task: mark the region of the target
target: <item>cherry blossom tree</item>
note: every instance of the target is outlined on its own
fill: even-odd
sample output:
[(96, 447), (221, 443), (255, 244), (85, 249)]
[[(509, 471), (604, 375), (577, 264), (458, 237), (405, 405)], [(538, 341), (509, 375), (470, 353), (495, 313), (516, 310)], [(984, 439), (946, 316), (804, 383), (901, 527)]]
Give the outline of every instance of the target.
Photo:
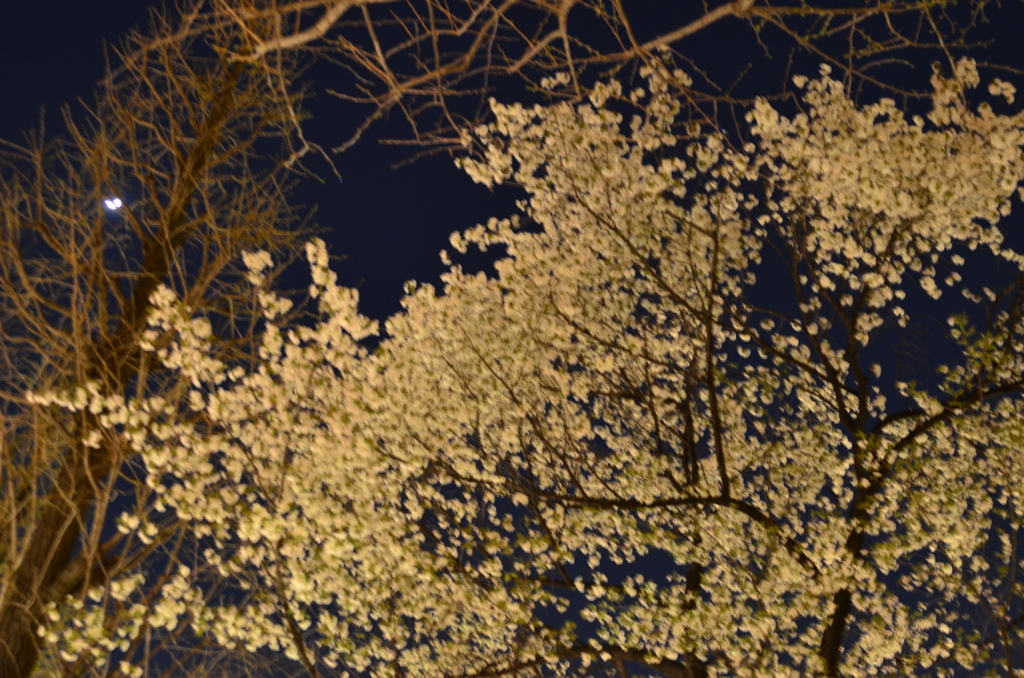
[[(127, 674), (142, 674), (128, 648), (142, 628), (173, 628), (186, 619), (193, 633), (227, 648), (285, 655), (311, 675), (450, 676), (657, 674), (668, 676), (1019, 675), (1022, 643), (1019, 584), (1024, 372), (1024, 258), (1006, 244), (1002, 228), (1024, 174), (1024, 114), (995, 115), (988, 100), (1014, 101), (1013, 85), (993, 79), (984, 91), (974, 62), (962, 59), (947, 78), (935, 72), (930, 113), (906, 117), (890, 99), (858, 106), (825, 66), (817, 79), (798, 78), (800, 109), (783, 112), (762, 99), (747, 115), (749, 142), (735, 148), (715, 129), (675, 126), (685, 73), (663, 64), (645, 70), (646, 85), (629, 91), (614, 80), (595, 86), (586, 102), (529, 107), (491, 102), (495, 121), (474, 131), (486, 154), (462, 166), (481, 183), (516, 182), (525, 192), (520, 214), (452, 235), (453, 250), (501, 248), (494, 275), (468, 272), (452, 261), (440, 288), (409, 283), (403, 310), (380, 327), (358, 313), (358, 293), (338, 286), (321, 240), (306, 246), (322, 322), (306, 327), (282, 321), (292, 304), (266, 288), (270, 254), (250, 251), (244, 258), (266, 322), (255, 365), (212, 354), (210, 321), (165, 286), (155, 292), (143, 347), (192, 387), (178, 405), (159, 397), (131, 401), (93, 386), (31, 397), (96, 417), (97, 435), (116, 430), (141, 459), (153, 499), (122, 514), (119, 529), (147, 534), (165, 514), (190, 525), (203, 559), (234, 592), (218, 600), (186, 564), (156, 582), (130, 571), (81, 598), (52, 604), (41, 634), (67, 661), (117, 657)], [(930, 314), (948, 319), (949, 358), (916, 383), (899, 377), (890, 339)], [(108, 597), (137, 612), (137, 625), (104, 626)], [(997, 265), (1012, 272), (999, 288), (983, 276)], [(565, 73), (543, 83), (552, 90), (572, 82)]]

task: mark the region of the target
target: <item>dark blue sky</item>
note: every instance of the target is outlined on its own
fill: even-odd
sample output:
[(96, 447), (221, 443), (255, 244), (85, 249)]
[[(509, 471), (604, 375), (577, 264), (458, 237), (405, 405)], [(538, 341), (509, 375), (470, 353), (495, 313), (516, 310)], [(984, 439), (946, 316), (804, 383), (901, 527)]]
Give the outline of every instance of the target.
[[(324, 178), (324, 183), (304, 179), (296, 193), (297, 202), (316, 208), (315, 224), (330, 229), (325, 235), (332, 253), (348, 259), (334, 265), (343, 284), (360, 286), (364, 313), (381, 319), (397, 311), (403, 283), (407, 280), (434, 281), (442, 269), (438, 255), (452, 230), (468, 228), (492, 215), (509, 213), (511, 200), (496, 201), (489, 191), (472, 183), (446, 155), (430, 157), (397, 171), (390, 165), (409, 156), (409, 151), (380, 146), (372, 136), (334, 160), (345, 181), (340, 185), (322, 160), (313, 159), (308, 167)], [(149, 3), (139, 0), (34, 0), (30, 2), (0, 2), (0, 138), (17, 142), (24, 140), (23, 131), (38, 124), (43, 106), (48, 132), (57, 133), (62, 129), (60, 110), (63, 103), (72, 102), (72, 110), (81, 110), (75, 99), (90, 100), (96, 83), (104, 74), (104, 42), (115, 43), (133, 26), (147, 25)], [(312, 138), (330, 147), (345, 139), (360, 121), (357, 111), (345, 111), (336, 101), (322, 95), (313, 100)], [(339, 78), (339, 71), (331, 70), (324, 75)], [(396, 126), (391, 136), (403, 133)], [(386, 132), (387, 123), (376, 128)]]
[[(296, 202), (316, 207), (315, 224), (326, 228), (331, 252), (348, 258), (334, 266), (343, 284), (360, 286), (363, 312), (380, 320), (398, 310), (402, 286), (407, 279), (433, 283), (442, 269), (438, 256), (452, 230), (468, 228), (492, 216), (508, 215), (517, 194), (509, 188), (495, 195), (471, 182), (446, 155), (435, 155), (395, 171), (389, 166), (411, 155), (410, 149), (378, 145), (377, 138), (409, 136), (399, 119), (376, 125), (360, 143), (334, 160), (345, 181), (339, 185), (324, 161), (314, 157), (307, 165), (325, 181), (304, 180), (297, 189)], [(7, 0), (0, 7), (0, 138), (21, 141), (23, 130), (39, 123), (40, 107), (45, 105), (47, 126), (51, 133), (61, 131), (60, 107), (79, 98), (88, 99), (104, 69), (104, 42), (115, 43), (132, 27), (148, 24), (148, 8), (157, 4), (140, 0)], [(726, 88), (749, 61), (755, 65), (736, 90), (738, 94), (778, 92), (784, 81), (792, 46), (766, 29), (759, 37), (744, 23), (730, 17), (678, 44), (711, 77)], [(325, 88), (340, 87), (341, 69), (318, 67), (313, 70), (316, 94), (310, 105), (313, 115), (307, 130), (311, 138), (329, 148), (345, 140), (362, 119), (359, 110), (347, 108), (323, 92)], [(640, 41), (680, 25), (702, 12), (701, 4), (655, 0), (626, 0), (627, 11), (634, 17), (637, 36)], [(1024, 24), (1024, 2), (1009, 0), (982, 33), (997, 37), (993, 47), (975, 55), (990, 62), (1024, 64), (1018, 28)], [(923, 84), (929, 71), (927, 57), (914, 69), (890, 67), (885, 76)], [(791, 71), (815, 74), (818, 57), (797, 53)], [(578, 29), (585, 30), (586, 15), (575, 11), (571, 17)], [(506, 85), (495, 94), (501, 99), (518, 98)]]

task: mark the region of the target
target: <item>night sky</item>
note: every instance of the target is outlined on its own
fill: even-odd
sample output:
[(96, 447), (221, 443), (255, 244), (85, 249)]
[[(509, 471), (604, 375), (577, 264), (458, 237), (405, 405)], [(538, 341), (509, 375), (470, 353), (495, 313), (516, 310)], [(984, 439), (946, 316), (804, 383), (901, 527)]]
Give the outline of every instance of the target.
[[(295, 193), (295, 202), (315, 210), (314, 223), (329, 230), (323, 234), (332, 254), (346, 257), (333, 265), (342, 285), (359, 286), (363, 313), (380, 320), (397, 311), (404, 281), (412, 279), (425, 282), (435, 281), (443, 268), (438, 255), (453, 230), (468, 228), (494, 215), (506, 215), (512, 210), (510, 190), (501, 201), (486, 189), (475, 184), (445, 155), (430, 157), (395, 171), (390, 166), (410, 156), (410, 150), (379, 146), (372, 134), (348, 152), (336, 157), (335, 162), (345, 181), (339, 185), (324, 160), (313, 158), (307, 166), (325, 181), (303, 180)], [(44, 106), (48, 137), (62, 129), (61, 107), (70, 101), (73, 111), (80, 113), (79, 97), (90, 102), (97, 81), (104, 75), (104, 41), (115, 44), (131, 27), (147, 25), (149, 3), (138, 0), (33, 0), (33, 2), (0, 2), (0, 139), (23, 142), (25, 130), (37, 125)], [(335, 99), (320, 95), (311, 102), (314, 118), (309, 124), (310, 137), (326, 146), (337, 145), (361, 122), (358, 110), (344, 110)], [(402, 135), (402, 127), (386, 122), (373, 128), (383, 134)], [(321, 86), (331, 86), (330, 78), (342, 77), (338, 70), (327, 70)]]
[[(339, 184), (323, 159), (311, 158), (307, 167), (324, 181), (303, 180), (296, 192), (296, 202), (315, 209), (314, 224), (325, 228), (331, 253), (347, 258), (335, 266), (342, 284), (360, 287), (362, 312), (380, 320), (397, 311), (404, 281), (435, 282), (442, 268), (438, 255), (453, 230), (468, 228), (493, 216), (505, 216), (513, 211), (514, 189), (499, 189), (496, 194), (472, 183), (446, 155), (434, 155), (397, 170), (390, 166), (410, 156), (411, 150), (379, 145), (378, 138), (409, 136), (400, 119), (378, 123), (360, 143), (334, 160), (345, 181)], [(39, 0), (16, 2), (8, 0), (0, 11), (0, 138), (21, 142), (24, 130), (38, 124), (43, 107), (49, 136), (62, 130), (60, 108), (67, 102), (80, 114), (79, 97), (88, 101), (104, 71), (104, 43), (116, 43), (130, 28), (147, 25), (149, 7), (160, 5), (139, 0)], [(771, 50), (771, 60), (749, 27), (730, 17), (688, 39), (680, 48), (697, 58), (697, 65), (720, 83), (729, 83), (747, 62), (755, 64), (736, 92), (759, 93), (780, 91), (789, 62), (790, 46), (775, 47), (770, 32), (760, 38)], [(339, 144), (361, 121), (361, 110), (345, 106), (322, 92), (346, 76), (338, 69), (318, 67), (311, 71), (318, 95), (308, 104), (314, 118), (307, 124), (307, 136), (327, 147)], [(635, 19), (635, 30), (641, 40), (681, 24), (701, 11), (699, 4), (632, 0), (625, 5)], [(999, 21), (984, 28), (986, 34), (1005, 36), (980, 58), (996, 63), (1024, 63), (1016, 26), (1024, 24), (1024, 3), (1014, 0), (1006, 4)], [(796, 54), (792, 72), (815, 73), (817, 60), (809, 54)], [(904, 69), (895, 77), (919, 79), (928, 69), (919, 67), (915, 72)], [(506, 89), (495, 92), (499, 99), (517, 98)]]
[[(375, 124), (357, 145), (333, 159), (344, 180), (340, 184), (324, 160), (310, 155), (305, 167), (323, 181), (307, 178), (300, 181), (293, 201), (313, 213), (313, 224), (322, 228), (332, 254), (345, 259), (332, 264), (342, 284), (360, 289), (362, 313), (381, 321), (399, 310), (403, 284), (410, 279), (435, 284), (443, 268), (438, 255), (452, 231), (469, 228), (494, 216), (503, 217), (515, 212), (514, 200), (523, 196), (516, 189), (500, 187), (493, 192), (473, 183), (446, 154), (437, 154), (393, 170), (393, 164), (409, 159), (415, 148), (380, 145), (379, 138), (409, 138), (408, 128), (399, 114)], [(74, 116), (82, 113), (80, 98), (89, 101), (105, 68), (104, 44), (116, 44), (131, 28), (148, 25), (149, 8), (159, 4), (140, 0), (38, 0), (19, 2), (6, 1), (0, 10), (0, 138), (22, 142), (24, 131), (38, 124), (44, 107), (48, 137), (62, 132), (61, 106), (69, 102)], [(747, 23), (729, 17), (675, 45), (694, 61), (683, 66), (690, 73), (702, 72), (725, 88), (736, 82), (731, 94), (740, 97), (783, 91), (789, 74), (816, 75), (820, 59), (815, 55), (793, 51), (791, 43), (769, 29), (756, 36)], [(313, 118), (304, 125), (307, 137), (328, 148), (347, 140), (368, 110), (343, 104), (324, 91), (343, 86), (344, 72), (335, 67), (318, 65), (309, 71), (315, 96), (306, 104)], [(1024, 68), (1019, 29), (1024, 23), (1024, 2), (1011, 0), (991, 16), (997, 20), (980, 24), (975, 36), (992, 40), (991, 46), (973, 52), (978, 60)], [(703, 12), (701, 3), (629, 0), (624, 5), (633, 18), (636, 37), (642, 41), (688, 22)], [(931, 61), (942, 54), (913, 52), (914, 63), (885, 66), (871, 71), (903, 86), (925, 88)], [(304, 289), (308, 283), (302, 261), (283, 280), (289, 288)], [(1007, 231), (1010, 241), (1024, 247), (1021, 211), (1018, 207)], [(523, 92), (506, 79), (493, 94), (501, 101), (518, 100)], [(752, 296), (776, 297), (771, 272), (766, 270)], [(997, 75), (1017, 84), (1018, 92), (1024, 92), (1024, 81), (1017, 75), (983, 70), (983, 80)], [(586, 15), (574, 11), (570, 18), (577, 31), (587, 33)], [(489, 266), (489, 259), (479, 256), (460, 260), (469, 269)], [(726, 110), (719, 118), (736, 141), (737, 130)], [(945, 336), (944, 318), (935, 318), (931, 329)], [(862, 93), (862, 101), (878, 97), (869, 90)]]

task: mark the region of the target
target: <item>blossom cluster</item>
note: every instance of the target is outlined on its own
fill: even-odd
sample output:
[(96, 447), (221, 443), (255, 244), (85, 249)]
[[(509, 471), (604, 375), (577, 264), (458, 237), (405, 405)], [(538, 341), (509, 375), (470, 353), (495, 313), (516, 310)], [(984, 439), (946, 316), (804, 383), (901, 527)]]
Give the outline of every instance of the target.
[[(616, 81), (598, 85), (585, 103), (530, 107), (492, 103), (495, 121), (475, 131), (486, 154), (461, 164), (477, 182), (516, 182), (528, 196), (519, 206), (529, 220), (497, 219), (451, 237), (452, 249), (504, 247), (492, 278), (451, 264), (440, 287), (412, 285), (374, 352), (364, 347), (379, 327), (358, 313), (358, 293), (338, 286), (321, 240), (306, 248), (323, 320), (313, 328), (276, 325), (290, 302), (261, 290), (266, 325), (254, 369), (227, 366), (207, 354), (208, 321), (191, 316), (166, 288), (156, 294), (148, 346), (193, 389), (190, 402), (204, 425), (190, 424), (158, 399), (129, 404), (105, 397), (94, 386), (48, 399), (72, 409), (89, 409), (129, 438), (163, 504), (211, 545), (205, 557), (222, 578), (258, 583), (244, 608), (205, 601), (197, 581), (171, 578), (148, 624), (174, 624), (189, 610), (197, 629), (225, 646), (317, 657), (326, 667), (378, 676), (496, 675), (542, 667), (552, 675), (572, 675), (598, 663), (638, 662), (656, 670), (699, 665), (708, 676), (794, 676), (832, 672), (869, 676), (908, 670), (943, 676), (988, 667), (995, 647), (978, 641), (975, 614), (1011, 616), (1023, 473), (1024, 308), (995, 303), (985, 333), (972, 333), (963, 317), (950, 320), (963, 360), (944, 367), (936, 390), (895, 380), (865, 353), (883, 329), (915, 322), (908, 293), (942, 297), (941, 283), (983, 302), (955, 270), (942, 280), (940, 257), (961, 268), (966, 253), (1022, 267), (1024, 259), (1004, 245), (1000, 226), (1024, 175), (1024, 117), (970, 106), (965, 92), (981, 83), (974, 63), (962, 61), (950, 80), (935, 75), (932, 113), (907, 121), (892, 100), (858, 107), (825, 68), (817, 80), (798, 79), (804, 111), (789, 118), (762, 100), (749, 112), (750, 142), (738, 147), (716, 130), (684, 143), (677, 138), (681, 73), (654, 66), (643, 72), (647, 85), (628, 92)], [(96, 636), (104, 617), (86, 603), (58, 639), (71, 655), (115, 646), (122, 636)], [(793, 297), (769, 308), (753, 304), (769, 249), (784, 259)], [(249, 253), (249, 281), (259, 286), (268, 256)], [(1013, 102), (1013, 86), (994, 80), (988, 92)], [(1000, 642), (1022, 647), (1019, 629)]]

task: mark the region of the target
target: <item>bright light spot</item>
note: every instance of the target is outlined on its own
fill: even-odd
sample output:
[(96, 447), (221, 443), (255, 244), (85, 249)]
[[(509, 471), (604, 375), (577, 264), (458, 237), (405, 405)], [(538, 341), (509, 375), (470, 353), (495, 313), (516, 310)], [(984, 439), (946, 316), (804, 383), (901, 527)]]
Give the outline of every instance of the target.
[(111, 210), (115, 210), (121, 207), (123, 203), (119, 198), (105, 199), (104, 203), (107, 208)]

